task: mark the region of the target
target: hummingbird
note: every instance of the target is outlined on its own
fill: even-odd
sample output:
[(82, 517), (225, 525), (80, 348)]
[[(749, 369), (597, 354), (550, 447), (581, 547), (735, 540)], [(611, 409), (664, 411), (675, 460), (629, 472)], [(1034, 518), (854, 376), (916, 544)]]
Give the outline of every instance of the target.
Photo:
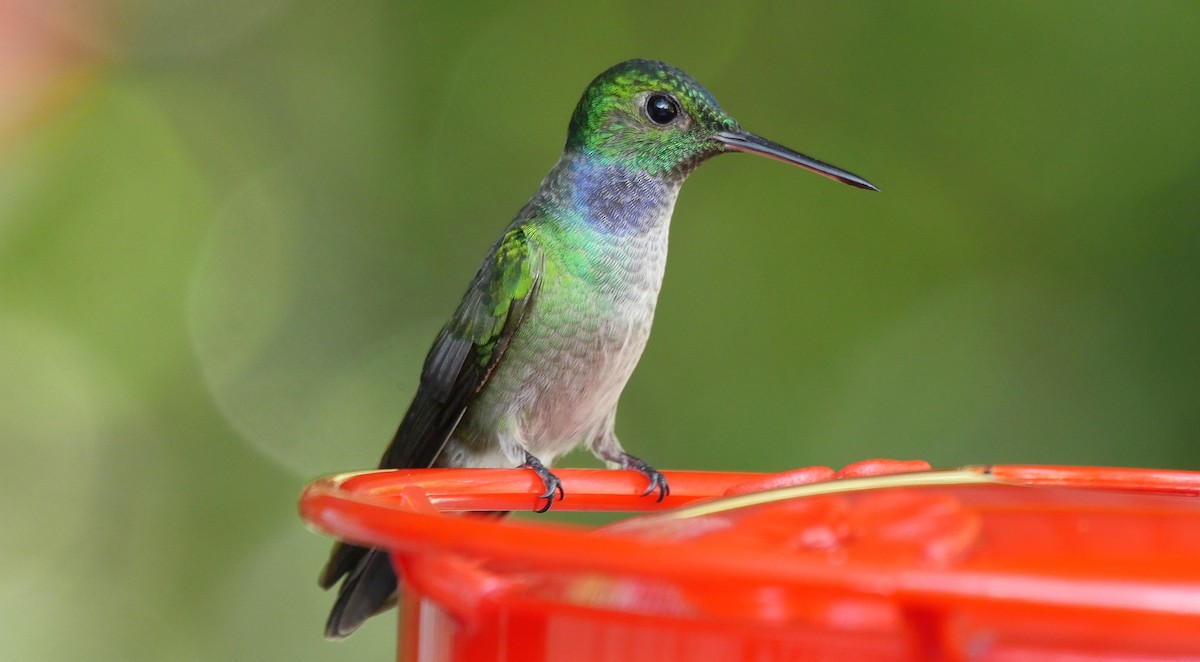
[[(380, 468), (451, 467), (524, 467), (536, 472), (545, 487), (543, 512), (564, 495), (560, 480), (548, 469), (558, 457), (583, 444), (611, 469), (636, 470), (649, 481), (644, 497), (656, 492), (659, 502), (670, 492), (666, 478), (643, 460), (624, 451), (614, 431), (618, 399), (646, 347), (666, 264), (669, 225), (681, 184), (706, 159), (727, 152), (746, 152), (785, 162), (861, 189), (879, 190), (865, 179), (746, 131), (688, 74), (663, 62), (638, 59), (616, 64), (589, 83), (571, 116), (564, 152), (531, 198), (492, 245), (449, 322), (441, 330), (425, 360), (418, 390), (380, 462)], [(326, 638), (341, 639), (396, 601), (397, 578), (385, 551), (338, 542), (319, 579), (322, 589), (343, 581), (326, 626)]]

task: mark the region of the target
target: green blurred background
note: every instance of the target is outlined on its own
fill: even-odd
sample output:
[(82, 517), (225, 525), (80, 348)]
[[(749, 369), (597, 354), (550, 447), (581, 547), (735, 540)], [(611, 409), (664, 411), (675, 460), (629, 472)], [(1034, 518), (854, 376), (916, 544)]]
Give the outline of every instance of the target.
[[(425, 351), (489, 245), (559, 155), (571, 109), (590, 78), (626, 57), (661, 57), (694, 74), (746, 128), (869, 177), (883, 193), (865, 193), (759, 158), (723, 156), (694, 174), (676, 208), (672, 254), (653, 339), (624, 397), (618, 427), (627, 448), (662, 468), (772, 470), (877, 457), (924, 458), (935, 464), (1024, 462), (1200, 468), (1200, 129), (1200, 6), (1193, 2), (822, 3), (744, 2), (731, 6), (668, 2), (480, 4), (255, 0), (143, 0), (115, 3), (30, 0), (0, 3), (0, 480), (0, 649), (6, 659), (388, 659), (395, 633), (386, 617), (338, 646), (320, 639), (329, 599), (314, 583), (329, 543), (301, 526), (294, 505), (303, 483), (321, 474), (372, 466), (408, 402)], [(566, 464), (595, 466), (584, 454)]]

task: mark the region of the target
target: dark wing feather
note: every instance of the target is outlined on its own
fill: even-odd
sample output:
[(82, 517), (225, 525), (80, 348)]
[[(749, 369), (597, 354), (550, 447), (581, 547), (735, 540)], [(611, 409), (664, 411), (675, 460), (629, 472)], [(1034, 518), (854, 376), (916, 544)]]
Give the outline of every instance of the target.
[[(380, 468), (428, 467), (433, 464), (476, 394), (481, 390), (503, 356), (512, 337), (533, 302), (540, 283), (543, 263), (541, 251), (523, 226), (510, 229), (492, 249), (449, 323), (443, 328), (426, 358), (418, 391), (381, 460)], [(386, 553), (354, 545), (337, 543), (318, 581), (326, 590), (346, 576), (326, 626), (326, 637), (340, 639), (352, 633), (365, 619), (390, 605), (397, 582)]]
[(469, 404), (486, 383), (531, 304), (540, 281), (543, 261), (540, 249), (529, 238), (525, 228), (519, 227), (508, 231), (494, 248), (476, 276), (450, 322), (443, 328), (426, 358), (418, 391), (381, 461), (380, 468), (426, 467), (433, 464)]

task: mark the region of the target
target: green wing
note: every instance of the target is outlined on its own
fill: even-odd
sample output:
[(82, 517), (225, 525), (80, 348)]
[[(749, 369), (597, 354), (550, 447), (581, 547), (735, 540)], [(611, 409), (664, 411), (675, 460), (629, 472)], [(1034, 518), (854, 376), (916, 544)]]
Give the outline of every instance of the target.
[[(425, 361), (419, 388), (381, 461), (380, 468), (428, 467), (436, 460), (465, 411), (499, 364), (517, 328), (533, 305), (543, 270), (543, 254), (524, 226), (511, 228), (493, 247), (448, 325), (442, 329)], [(364, 620), (389, 604), (396, 589), (396, 579), (385, 553), (341, 542), (335, 546), (318, 582), (327, 589), (346, 576), (326, 626), (326, 637), (344, 638)]]
[(443, 328), (426, 359), (418, 392), (381, 461), (381, 468), (426, 467), (433, 463), (474, 397), (483, 387), (505, 353), (514, 333), (533, 304), (543, 271), (543, 255), (526, 227), (519, 226), (508, 231), (493, 248), (471, 284), (450, 322)]

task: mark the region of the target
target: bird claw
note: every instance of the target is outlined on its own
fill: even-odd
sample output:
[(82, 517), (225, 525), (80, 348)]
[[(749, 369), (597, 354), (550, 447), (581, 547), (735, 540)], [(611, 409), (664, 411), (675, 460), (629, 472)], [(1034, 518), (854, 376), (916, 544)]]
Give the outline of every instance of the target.
[(539, 513), (547, 512), (551, 507), (555, 499), (555, 495), (557, 492), (557, 500), (561, 501), (566, 497), (560, 479), (552, 473), (547, 472), (548, 477), (541, 476), (546, 486), (546, 491), (538, 497), (546, 500), (545, 506), (535, 511)]
[(639, 458), (625, 453), (620, 460), (623, 465), (641, 473), (649, 479), (650, 483), (646, 490), (640, 495), (644, 497), (648, 496), (657, 490), (659, 493), (656, 503), (660, 503), (671, 493), (667, 480), (664, 475)]
[(526, 450), (524, 467), (533, 470), (543, 482), (546, 489), (539, 497), (546, 500), (545, 505), (534, 512), (545, 513), (551, 508), (555, 500), (554, 496), (557, 492), (559, 502), (566, 497), (560, 479), (546, 468), (535, 456)]
[(657, 471), (651, 468), (649, 472), (643, 472), (648, 477), (650, 484), (646, 490), (640, 495), (643, 497), (648, 496), (656, 490), (660, 493), (655, 503), (660, 503), (670, 494), (670, 488), (664, 475)]

